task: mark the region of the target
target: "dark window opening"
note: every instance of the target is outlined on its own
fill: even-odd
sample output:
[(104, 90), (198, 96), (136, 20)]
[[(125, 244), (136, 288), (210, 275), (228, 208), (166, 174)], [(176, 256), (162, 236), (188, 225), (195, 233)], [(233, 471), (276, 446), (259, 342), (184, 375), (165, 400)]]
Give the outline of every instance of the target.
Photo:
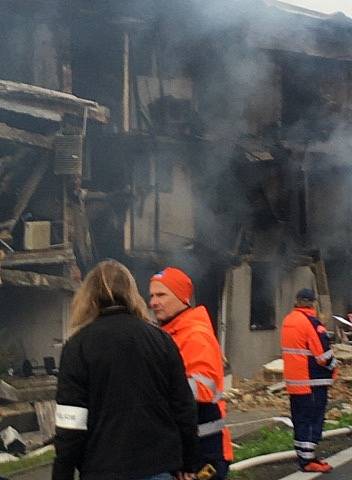
[(251, 302), (251, 307), (250, 330), (256, 330), (275, 329), (275, 308), (274, 304), (275, 282), (275, 273), (270, 263), (257, 262), (251, 265), (252, 273)]

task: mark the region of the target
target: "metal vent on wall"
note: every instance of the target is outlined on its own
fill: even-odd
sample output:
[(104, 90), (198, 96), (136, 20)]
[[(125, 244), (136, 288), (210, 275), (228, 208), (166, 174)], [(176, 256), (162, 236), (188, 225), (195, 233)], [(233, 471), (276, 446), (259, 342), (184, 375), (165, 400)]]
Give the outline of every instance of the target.
[(82, 175), (82, 163), (83, 141), (83, 137), (80, 135), (57, 135), (55, 139), (55, 166), (54, 171), (56, 175)]

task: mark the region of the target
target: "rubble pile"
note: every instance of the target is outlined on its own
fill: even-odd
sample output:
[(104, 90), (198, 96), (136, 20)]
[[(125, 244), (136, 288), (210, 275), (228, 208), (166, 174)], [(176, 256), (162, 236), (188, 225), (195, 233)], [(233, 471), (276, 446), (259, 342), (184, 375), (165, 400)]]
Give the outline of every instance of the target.
[[(279, 414), (284, 415), (289, 414), (290, 408), (289, 403), (289, 399), (282, 376), (283, 368), (282, 360), (278, 359), (263, 366), (263, 372), (253, 379), (236, 379), (233, 386), (225, 392), (224, 397), (229, 405), (229, 409), (245, 412), (252, 410), (259, 410), (272, 409), (277, 410)], [(338, 377), (334, 384), (329, 390), (329, 404), (326, 418), (330, 420), (337, 420), (345, 413), (352, 414), (352, 346), (348, 345), (337, 344), (333, 346), (334, 352), (340, 363)]]
[(22, 455), (43, 446), (51, 442), (54, 434), (55, 424), (54, 418), (55, 412), (55, 398), (57, 382), (57, 378), (52, 375), (38, 375), (27, 378), (8, 376), (4, 377), (0, 381), (0, 463), (7, 458), (5, 454)]
[[(225, 392), (224, 397), (229, 404), (229, 408), (233, 408), (238, 411), (245, 412), (258, 409), (275, 409), (283, 415), (287, 415), (289, 411), (289, 399), (284, 386), (283, 382), (275, 383), (266, 380), (262, 377), (257, 376), (254, 380), (243, 379), (236, 381), (236, 387)], [(273, 391), (269, 389), (277, 386), (277, 390)]]

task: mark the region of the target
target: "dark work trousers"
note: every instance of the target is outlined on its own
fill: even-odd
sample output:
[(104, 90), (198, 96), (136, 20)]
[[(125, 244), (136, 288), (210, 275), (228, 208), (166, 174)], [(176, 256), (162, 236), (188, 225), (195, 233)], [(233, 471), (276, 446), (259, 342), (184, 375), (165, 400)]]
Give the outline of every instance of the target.
[(312, 387), (312, 393), (303, 395), (290, 395), (290, 400), (292, 420), (294, 427), (294, 444), (300, 466), (304, 466), (316, 458), (315, 453), (315, 449), (321, 438), (327, 400), (327, 386)]
[[(210, 464), (216, 469), (216, 475), (210, 480), (225, 480), (228, 472), (229, 462), (223, 459), (223, 435), (221, 431), (217, 433), (200, 438), (201, 464), (203, 465)], [(200, 410), (198, 410), (199, 414), (199, 423), (203, 423), (209, 420), (207, 417), (202, 417), (201, 414), (212, 412), (212, 414), (216, 408), (217, 411), (218, 407), (216, 404), (203, 404)]]
[(216, 475), (213, 476), (211, 480), (224, 480), (226, 479), (229, 466), (229, 462), (225, 460), (208, 460), (210, 461), (205, 462), (210, 464), (214, 467), (216, 471)]

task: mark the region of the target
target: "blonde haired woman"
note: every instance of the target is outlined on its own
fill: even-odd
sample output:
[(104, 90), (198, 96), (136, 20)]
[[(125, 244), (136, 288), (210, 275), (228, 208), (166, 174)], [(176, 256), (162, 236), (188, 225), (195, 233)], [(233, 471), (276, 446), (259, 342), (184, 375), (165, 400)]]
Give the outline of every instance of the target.
[(183, 364), (176, 347), (170, 337), (148, 322), (148, 310), (138, 291), (134, 278), (126, 267), (116, 261), (110, 260), (100, 263), (88, 274), (74, 298), (72, 304), (71, 327), (72, 335), (64, 347), (61, 358), (58, 384), (55, 445), (57, 454), (53, 469), (53, 480), (73, 480), (75, 467), (79, 470), (81, 480), (144, 479), (167, 480), (171, 477), (170, 472), (179, 472), (178, 477), (189, 479), (198, 467), (196, 413), (192, 394), (185, 376)]

